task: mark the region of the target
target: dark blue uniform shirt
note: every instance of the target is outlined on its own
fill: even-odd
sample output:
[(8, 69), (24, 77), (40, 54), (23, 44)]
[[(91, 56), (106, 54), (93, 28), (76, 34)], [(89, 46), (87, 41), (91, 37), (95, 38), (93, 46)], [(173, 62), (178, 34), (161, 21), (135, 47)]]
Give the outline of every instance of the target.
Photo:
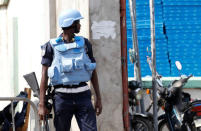
[[(42, 46), (41, 47), (44, 52), (44, 55), (43, 53), (41, 64), (49, 67), (51, 66), (53, 59), (54, 52), (53, 51), (52, 46), (51, 46), (49, 41)], [(92, 46), (88, 39), (84, 38), (85, 42), (85, 46), (86, 52), (91, 60), (92, 63), (95, 63), (95, 59), (93, 55)]]

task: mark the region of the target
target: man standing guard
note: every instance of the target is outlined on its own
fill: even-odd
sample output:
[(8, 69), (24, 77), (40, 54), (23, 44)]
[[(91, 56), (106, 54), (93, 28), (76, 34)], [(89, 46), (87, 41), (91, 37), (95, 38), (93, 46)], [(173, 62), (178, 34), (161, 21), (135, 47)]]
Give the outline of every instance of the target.
[[(52, 39), (48, 42), (42, 46), (42, 76), (40, 86), (40, 99), (38, 113), (41, 119), (44, 119), (44, 117), (48, 112), (45, 106), (44, 101), (45, 93), (47, 88), (48, 82), (48, 76), (50, 80), (50, 85), (54, 87), (54, 91), (53, 104), (55, 116), (54, 119), (54, 124), (57, 131), (70, 131), (71, 121), (74, 114), (78, 124), (81, 131), (97, 131), (96, 118), (96, 114), (99, 115), (102, 110), (102, 106), (96, 69), (96, 62), (93, 56), (92, 47), (90, 43), (86, 38), (79, 36), (75, 36), (75, 34), (80, 32), (80, 19), (84, 19), (83, 18), (78, 10), (73, 9), (69, 9), (61, 14), (59, 18), (59, 26), (62, 28), (63, 32), (58, 38)], [(91, 94), (90, 87), (86, 84), (90, 79), (96, 94), (95, 111), (91, 101)]]

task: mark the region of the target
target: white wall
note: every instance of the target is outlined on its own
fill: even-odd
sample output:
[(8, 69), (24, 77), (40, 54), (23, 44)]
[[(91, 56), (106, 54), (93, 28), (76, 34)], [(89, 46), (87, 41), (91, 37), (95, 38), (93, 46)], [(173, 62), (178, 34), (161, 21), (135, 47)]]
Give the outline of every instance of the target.
[[(0, 96), (16, 96), (19, 92), (24, 90), (24, 88), (28, 86), (23, 77), (23, 75), (34, 71), (37, 75), (39, 81), (40, 80), (41, 72), (41, 54), (40, 45), (41, 45), (48, 41), (49, 37), (49, 6), (48, 4), (49, 0), (42, 0), (44, 1), (36, 0), (22, 0), (18, 1), (14, 0), (10, 0), (8, 7), (0, 7), (0, 64), (0, 82), (2, 91), (0, 92)], [(4, 108), (5, 104), (0, 104), (0, 108)]]
[[(0, 34), (1, 40), (0, 42), (1, 46), (1, 53), (0, 57), (2, 57), (2, 61), (7, 61), (2, 63), (7, 64), (4, 68), (0, 68), (3, 72), (0, 77), (2, 78), (3, 86), (7, 87), (6, 89), (10, 88), (14, 91), (13, 87), (14, 83), (13, 78), (4, 77), (2, 76), (7, 76), (12, 77), (13, 74), (13, 70), (18, 70), (19, 73), (18, 76), (13, 76), (14, 77), (19, 79), (19, 86), (15, 85), (15, 87), (20, 87), (15, 92), (4, 90), (8, 93), (1, 93), (7, 96), (10, 95), (16, 95), (19, 91), (23, 90), (26, 85), (27, 85), (23, 78), (23, 75), (30, 72), (35, 71), (39, 79), (40, 75), (41, 65), (40, 63), (41, 59), (41, 54), (40, 45), (41, 45), (48, 41), (49, 37), (49, 13), (48, 0), (42, 0), (44, 1), (36, 0), (19, 0), (21, 1), (10, 0), (9, 4), (6, 12), (6, 9), (1, 9), (0, 12), (1, 16), (0, 21), (1, 30), (2, 33)], [(13, 65), (15, 56), (13, 56), (13, 52), (18, 50), (18, 65)], [(18, 30), (14, 29), (15, 24)], [(18, 48), (14, 48), (14, 43), (15, 45)], [(13, 67), (16, 68), (17, 69), (13, 69)]]
[[(1, 87), (0, 96), (4, 97), (13, 95), (11, 94), (12, 90), (10, 86), (9, 78), (9, 70), (8, 65), (9, 67), (8, 52), (8, 48), (7, 29), (7, 14), (6, 7), (1, 7), (0, 10), (0, 83)], [(1, 102), (0, 107), (1, 110), (8, 102)]]
[[(49, 40), (50, 33), (49, 28), (49, 0), (22, 0), (18, 1), (14, 0), (10, 0), (8, 7), (0, 7), (0, 83), (2, 91), (0, 91), (0, 97), (16, 96), (19, 92), (24, 90), (24, 88), (28, 86), (26, 82), (22, 75), (35, 71), (38, 78), (39, 83), (40, 82), (41, 74), (41, 50), (40, 46)], [(9, 102), (1, 102), (0, 109), (2, 109)]]
[[(12, 49), (13, 39), (13, 31), (12, 27), (13, 17), (16, 17), (18, 20), (18, 63), (19, 63), (18, 68), (19, 72), (18, 76), (19, 80), (19, 91), (23, 90), (26, 84), (25, 80), (23, 79), (23, 75), (30, 72), (35, 71), (39, 79), (40, 75), (41, 65), (40, 63), (41, 59), (41, 54), (40, 45), (44, 44), (49, 38), (49, 15), (48, 13), (49, 9), (48, 4), (48, 0), (42, 0), (44, 1), (36, 0), (23, 0), (19, 1), (11, 0), (8, 7), (8, 15), (7, 13), (9, 27), (8, 32), (8, 40), (9, 40), (8, 44), (10, 47), (9, 49), (15, 50), (16, 49)], [(12, 60), (12, 55), (10, 58), (11, 62)]]

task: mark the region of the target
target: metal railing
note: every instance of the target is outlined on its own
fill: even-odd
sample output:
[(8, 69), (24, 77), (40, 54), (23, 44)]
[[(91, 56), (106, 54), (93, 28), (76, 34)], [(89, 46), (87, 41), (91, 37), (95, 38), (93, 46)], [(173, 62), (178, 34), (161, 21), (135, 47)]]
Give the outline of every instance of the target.
[(15, 131), (15, 124), (14, 117), (13, 102), (16, 101), (22, 101), (27, 102), (31, 105), (34, 112), (35, 118), (35, 130), (33, 131), (41, 131), (40, 120), (37, 112), (37, 108), (35, 104), (30, 100), (28, 98), (16, 97), (0, 97), (0, 101), (11, 101), (12, 116), (12, 121), (13, 125), (12, 123), (13, 131)]

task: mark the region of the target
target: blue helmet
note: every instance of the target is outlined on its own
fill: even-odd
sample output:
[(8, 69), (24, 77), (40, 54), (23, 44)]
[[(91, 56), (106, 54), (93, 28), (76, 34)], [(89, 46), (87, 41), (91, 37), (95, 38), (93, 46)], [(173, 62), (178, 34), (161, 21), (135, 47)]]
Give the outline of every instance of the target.
[(74, 9), (69, 9), (67, 10), (62, 13), (61, 14), (59, 17), (59, 26), (62, 28), (66, 27), (70, 27), (73, 23), (74, 21), (78, 20), (83, 19), (83, 18), (78, 10)]

